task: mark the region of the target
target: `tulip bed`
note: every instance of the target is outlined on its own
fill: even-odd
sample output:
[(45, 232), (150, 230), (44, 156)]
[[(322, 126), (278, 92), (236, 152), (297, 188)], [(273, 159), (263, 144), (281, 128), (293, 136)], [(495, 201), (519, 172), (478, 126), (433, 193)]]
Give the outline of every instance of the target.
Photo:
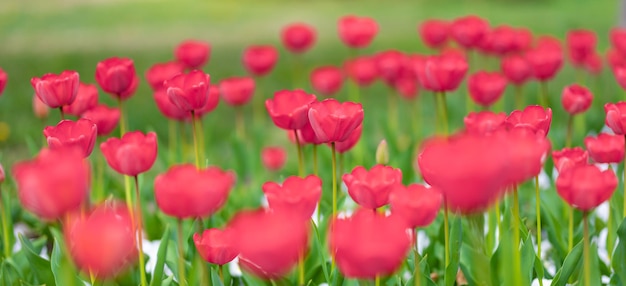
[[(539, 10), (539, 4), (477, 4), (469, 11), (453, 11), (457, 1), (389, 6), (389, 12), (377, 11), (379, 3), (365, 1), (361, 8), (346, 4), (310, 3), (311, 10), (335, 17), (330, 25), (324, 21), (284, 20), (247, 40), (244, 28), (219, 34), (226, 43), (230, 35), (238, 39), (229, 45), (194, 33), (164, 45), (163, 51), (129, 52), (130, 47), (67, 56), (20, 54), (14, 50), (21, 38), (3, 48), (16, 56), (0, 60), (0, 91), (6, 104), (0, 134), (6, 138), (9, 125), (12, 133), (2, 154), (2, 173), (0, 285), (577, 285), (626, 285), (626, 185), (623, 178), (626, 123), (626, 29), (614, 28), (610, 18), (598, 16), (592, 24), (575, 16), (576, 9), (587, 8), (589, 15), (605, 15), (613, 3), (583, 2), (575, 9), (557, 0)], [(276, 16), (271, 10), (299, 12), (304, 6), (277, 2), (255, 9), (229, 4), (200, 4), (218, 16), (232, 10)], [(131, 2), (100, 7), (109, 13), (117, 11), (122, 18), (143, 4)], [(572, 25), (546, 21), (560, 12)], [(406, 7), (422, 8), (430, 13), (407, 16)], [(191, 23), (205, 15), (188, 11)], [(411, 29), (398, 29), (388, 23), (411, 25)], [(175, 9), (194, 8), (195, 3), (185, 3)], [(93, 13), (75, 7), (72, 13)]]

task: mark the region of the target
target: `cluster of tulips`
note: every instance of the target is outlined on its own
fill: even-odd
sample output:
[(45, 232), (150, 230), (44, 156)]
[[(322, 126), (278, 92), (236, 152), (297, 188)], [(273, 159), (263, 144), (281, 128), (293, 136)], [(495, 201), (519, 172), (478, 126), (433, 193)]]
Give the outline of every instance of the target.
[[(348, 277), (388, 285), (455, 285), (530, 285), (535, 278), (541, 286), (544, 278), (552, 278), (559, 285), (577, 281), (582, 285), (599, 285), (598, 264), (590, 255), (597, 248), (588, 225), (607, 229), (608, 275), (611, 284), (626, 284), (623, 262), (626, 257), (626, 226), (617, 227), (626, 215), (626, 196), (615, 191), (618, 185), (617, 164), (624, 160), (626, 128), (626, 102), (605, 103), (607, 132), (584, 138), (585, 149), (573, 146), (575, 131), (588, 132), (575, 126), (576, 118), (584, 125), (584, 113), (594, 106), (592, 91), (579, 83), (565, 86), (561, 96), (562, 107), (569, 115), (564, 149), (554, 151), (550, 138), (553, 104), (546, 85), (562, 68), (565, 54), (582, 77), (601, 73), (604, 59), (596, 50), (596, 33), (586, 30), (571, 30), (564, 45), (556, 37), (535, 37), (528, 29), (492, 25), (478, 16), (465, 16), (452, 21), (428, 20), (417, 26), (422, 41), (435, 52), (431, 55), (409, 54), (390, 49), (370, 56), (359, 54), (378, 34), (378, 24), (368, 17), (346, 16), (338, 20), (338, 35), (352, 55), (341, 66), (319, 66), (310, 72), (310, 85), (323, 99), (302, 89), (272, 91), (274, 96), (263, 98), (255, 82), (271, 73), (278, 59), (278, 50), (271, 46), (251, 46), (245, 50), (242, 61), (249, 75), (224, 79), (215, 85), (203, 70), (212, 50), (207, 42), (188, 40), (175, 47), (175, 60), (154, 64), (144, 73), (159, 111), (171, 122), (169, 152), (176, 154), (177, 122), (191, 125), (195, 163), (180, 163), (189, 157), (172, 159), (179, 162), (155, 177), (152, 189), (158, 210), (172, 218), (178, 238), (170, 237), (168, 229), (164, 230), (154, 272), (146, 274), (144, 204), (140, 176), (151, 169), (157, 159), (159, 141), (155, 132), (128, 131), (124, 102), (134, 94), (140, 82), (132, 59), (112, 57), (98, 63), (94, 72), (97, 85), (82, 83), (77, 72), (69, 71), (32, 78), (34, 114), (45, 119), (50, 109), (59, 109), (62, 121), (43, 130), (47, 144), (34, 159), (14, 164), (11, 173), (17, 184), (16, 193), (23, 208), (45, 222), (44, 235), (55, 244), (53, 252), (66, 253), (82, 274), (59, 274), (52, 262), (52, 280), (43, 272), (33, 275), (31, 283), (78, 285), (77, 279), (88, 280), (94, 285), (111, 282), (130, 269), (140, 269), (137, 281), (143, 286), (175, 282), (179, 285), (258, 283), (286, 283), (343, 285)], [(255, 128), (267, 128), (268, 118), (294, 142), (298, 165), (297, 174), (256, 186), (246, 183), (247, 175), (207, 165), (208, 157), (220, 155), (221, 150), (205, 150), (203, 118), (215, 110), (220, 99), (234, 108), (233, 132), (238, 140), (259, 154), (266, 168), (278, 173), (284, 168), (288, 151), (281, 147), (257, 148), (259, 144), (246, 128), (246, 105), (252, 105)], [(542, 251), (542, 194), (539, 178), (547, 172), (554, 175), (556, 191), (566, 204), (568, 222), (567, 245), (551, 245), (564, 255), (551, 263), (561, 267), (555, 274), (547, 270), (548, 258)], [(379, 78), (389, 89), (386, 134), (388, 140), (377, 145), (375, 166), (361, 166), (365, 152), (360, 141), (378, 131), (365, 128), (364, 120), (379, 107), (360, 95)], [(417, 101), (419, 90), (433, 92), (435, 105), (435, 136), (420, 139), (424, 114), (417, 107), (408, 114), (414, 133), (403, 128), (396, 98)], [(298, 22), (285, 27), (281, 34), (282, 44), (294, 57), (294, 84), (304, 67), (299, 55), (311, 50), (316, 40), (315, 28)], [(240, 210), (223, 225), (210, 219), (224, 207), (237, 184), (247, 184), (250, 193), (236, 193), (231, 196), (250, 196), (262, 189), (266, 205), (256, 210)], [(612, 48), (606, 57), (617, 82), (626, 90), (626, 29), (611, 30)], [(449, 133), (448, 96), (458, 91), (467, 75), (466, 110), (462, 129)], [(437, 220), (442, 221), (443, 241), (429, 241), (443, 251), (443, 257), (420, 256), (419, 231)], [(536, 227), (531, 234), (520, 210), (520, 193), (535, 180)], [(14, 256), (10, 202), (1, 202), (4, 261)], [(413, 152), (395, 139), (408, 133), (418, 151), (412, 156), (413, 171), (388, 165), (390, 156)], [(111, 169), (123, 176), (123, 200), (104, 186), (106, 165), (98, 163), (103, 158)], [(512, 276), (490, 273), (481, 267), (467, 268), (467, 257), (489, 257), (476, 263), (509, 264), (495, 269), (508, 268)], [(526, 105), (522, 87), (532, 79), (541, 83), (540, 105)], [(611, 199), (607, 224), (592, 223), (593, 210)], [(321, 171), (318, 165), (318, 147), (329, 146), (331, 170)], [(503, 96), (508, 84), (515, 86), (515, 110), (507, 113)], [(168, 264), (165, 257), (170, 240), (177, 244), (177, 265)], [(98, 87), (117, 101), (117, 108), (98, 103)], [(353, 151), (352, 171), (346, 173), (337, 156)], [(223, 266), (233, 262), (247, 272), (243, 281)], [(461, 248), (461, 234), (479, 238), (473, 249)], [(497, 71), (487, 71), (488, 61), (499, 62)], [(0, 70), (0, 93), (8, 76)], [(341, 91), (344, 81), (349, 89), (343, 102)], [(581, 275), (574, 274), (582, 252)], [(576, 231), (582, 215), (582, 240)], [(20, 238), (22, 247), (33, 248), (27, 240)], [(101, 155), (91, 154), (98, 141)], [(164, 278), (166, 263), (173, 276)], [(330, 207), (324, 206), (323, 197), (330, 197)], [(196, 251), (186, 249), (191, 238)], [(462, 231), (461, 224), (470, 225), (470, 231)], [(110, 137), (117, 127), (120, 137)], [(356, 205), (345, 202), (348, 195)]]

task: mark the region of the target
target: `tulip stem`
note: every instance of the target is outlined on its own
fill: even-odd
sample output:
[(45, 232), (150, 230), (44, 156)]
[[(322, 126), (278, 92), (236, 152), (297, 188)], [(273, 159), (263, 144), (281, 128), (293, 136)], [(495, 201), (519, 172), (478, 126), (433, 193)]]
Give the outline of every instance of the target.
[(9, 231), (9, 223), (10, 209), (10, 205), (9, 203), (9, 208), (5, 208), (5, 203), (2, 196), (3, 192), (0, 191), (0, 217), (2, 225), (2, 226), (4, 253), (5, 258), (7, 258), (11, 256), (11, 249)]
[(590, 237), (588, 222), (588, 212), (585, 211), (583, 214), (583, 230), (584, 264), (584, 279), (585, 285), (591, 285), (590, 262), (590, 253), (589, 255), (590, 247)]
[(243, 111), (241, 107), (237, 107), (236, 110), (236, 119), (235, 117), (236, 123), (236, 133), (239, 139), (243, 142), (245, 138), (245, 128)]
[(198, 140), (200, 149), (199, 152), (201, 160), (201, 166), (207, 166), (208, 164), (207, 159), (205, 155), (205, 140), (203, 122), (201, 117), (197, 117), (197, 115), (196, 114), (197, 119), (198, 129)]
[(568, 118), (567, 124), (566, 137), (566, 147), (569, 148), (570, 148), (572, 143), (573, 129), (573, 122), (574, 116), (570, 114)]
[[(495, 204), (495, 213), (497, 225), (497, 229), (498, 239), (497, 239), (499, 242), (502, 236), (501, 216), (500, 201), (501, 200), (497, 200)], [(495, 241), (494, 244), (495, 246)]]
[(568, 205), (567, 207), (568, 209), (568, 221), (569, 219), (568, 226), (568, 252), (569, 252), (573, 249), (574, 233), (574, 208)]
[(60, 114), (61, 116), (61, 120), (64, 120), (65, 118), (65, 116), (62, 105), (61, 107), (59, 107)]
[(118, 107), (120, 111), (120, 118), (119, 122), (120, 130), (120, 137), (122, 137), (126, 131), (126, 124), (123, 107), (123, 103), (122, 99), (118, 97)]
[(548, 95), (548, 89), (547, 82), (545, 81), (541, 81), (540, 84), (541, 91), (540, 98), (540, 102), (542, 107), (546, 108), (549, 106)]
[(95, 184), (95, 191), (94, 198), (96, 203), (98, 203), (103, 200), (105, 199), (105, 197), (104, 192), (105, 194), (104, 185), (104, 171), (105, 167), (104, 162), (104, 156), (101, 152), (98, 154), (93, 156), (96, 156), (95, 169), (96, 175)]
[(421, 138), (420, 134), (421, 120), (422, 117), (421, 106), (419, 102), (419, 96), (414, 100), (414, 104), (412, 112), (413, 117), (412, 122), (413, 135), (416, 140), (415, 142), (419, 142), (420, 137)]
[(182, 219), (178, 219), (177, 223), (178, 241), (178, 250), (179, 254), (178, 257), (179, 279), (179, 285), (184, 286), (186, 285), (185, 265), (184, 250), (184, 246), (183, 248), (184, 242), (183, 223)]
[(390, 87), (390, 91), (388, 97), (388, 104), (387, 109), (388, 107), (387, 113), (390, 118), (389, 117), (388, 123), (388, 127), (391, 134), (397, 135), (399, 134), (394, 134), (397, 132), (398, 126), (398, 105), (397, 98), (398, 96), (394, 89)]
[(375, 280), (375, 286), (380, 286), (380, 276), (378, 275), (376, 275)]
[[(541, 230), (542, 226), (541, 221), (541, 213), (540, 202), (541, 196), (540, 198), (539, 180), (539, 176), (535, 176), (535, 182), (536, 204), (536, 213), (537, 243), (537, 255), (538, 255), (540, 259), (539, 259), (541, 262), (541, 249), (542, 235)], [(542, 279), (539, 279), (540, 283), (542, 283)]]
[(313, 171), (315, 176), (318, 176), (318, 166), (317, 149), (317, 144), (313, 144)]
[[(623, 186), (624, 190), (623, 197), (623, 217), (626, 218), (626, 156), (625, 154), (624, 167), (624, 171), (623, 169), (624, 174), (623, 181), (624, 181)], [(624, 135), (625, 139), (626, 141), (626, 135)]]
[(513, 243), (512, 243), (514, 259), (513, 264), (514, 273), (514, 277), (515, 285), (522, 285), (521, 262), (521, 256), (519, 247), (520, 235), (520, 228), (519, 224), (520, 218), (519, 205), (518, 188), (515, 184), (513, 192), (513, 204), (512, 208), (513, 214), (512, 218), (513, 234)]
[(220, 278), (220, 280), (224, 283), (222, 284), (226, 285), (224, 278), (223, 271), (223, 265), (219, 264), (221, 265), (218, 265), (218, 274)]
[(169, 139), (168, 143), (170, 159), (170, 164), (174, 164), (177, 158), (176, 154), (177, 154), (176, 142), (177, 140), (176, 138), (178, 134), (177, 133), (177, 129), (176, 122), (173, 120), (168, 120), (168, 125), (169, 129), (168, 131)]
[(436, 93), (436, 99), (438, 107), (440, 119), (441, 126), (443, 134), (443, 135), (447, 136), (448, 134), (448, 125), (447, 110), (445, 92), (439, 92), (441, 93)]
[(524, 107), (523, 89), (523, 85), (515, 85), (515, 101), (516, 107), (514, 107), (518, 110), (522, 110)]
[(141, 199), (139, 188), (138, 176), (134, 176), (135, 187), (136, 205), (136, 224), (137, 228), (139, 253), (139, 264), (141, 284), (143, 286), (147, 286), (147, 283), (145, 269), (145, 260), (143, 250), (143, 245), (142, 222)]
[(335, 218), (337, 213), (337, 166), (336, 151), (335, 142), (331, 142), (332, 162), (332, 218)]
[(414, 234), (415, 239), (414, 246), (414, 277), (413, 275), (414, 281), (414, 286), (420, 286), (421, 284), (421, 280), (419, 262), (420, 264), (419, 257), (420, 259), (418, 244), (419, 239), (418, 238), (418, 231), (416, 227), (413, 232)]
[(299, 255), (298, 264), (298, 278), (299, 284), (300, 286), (304, 286), (305, 284), (305, 268), (304, 253), (300, 253)]
[(449, 219), (447, 201), (444, 196), (444, 255), (445, 253), (444, 260), (444, 265), (445, 265), (444, 269), (448, 267), (450, 259), (450, 255), (449, 253), (450, 249), (449, 242)]
[(201, 168), (200, 161), (200, 155), (199, 148), (200, 150), (198, 139), (197, 128), (195, 112), (193, 110), (191, 111), (192, 133), (194, 145), (195, 161), (196, 168), (199, 169)]
[(298, 131), (294, 129), (293, 131), (295, 138), (297, 148), (298, 164), (298, 174), (300, 177), (304, 177), (304, 164), (303, 153), (301, 144), (300, 139), (298, 135)]

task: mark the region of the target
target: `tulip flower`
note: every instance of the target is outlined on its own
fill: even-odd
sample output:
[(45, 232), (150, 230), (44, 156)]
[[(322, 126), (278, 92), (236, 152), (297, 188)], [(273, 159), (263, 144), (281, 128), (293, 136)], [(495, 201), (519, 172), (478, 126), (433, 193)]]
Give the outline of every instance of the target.
[(298, 54), (303, 53), (307, 51), (312, 47), (316, 40), (316, 32), (313, 26), (303, 23), (294, 23), (284, 27), (281, 32), (281, 39), (283, 44), (290, 52)]
[(579, 147), (575, 147), (573, 148), (565, 148), (561, 150), (553, 151), (552, 156), (554, 161), (554, 165), (558, 172), (563, 172), (575, 166), (588, 165), (588, 152)]
[(361, 104), (350, 102), (341, 103), (334, 99), (327, 99), (320, 102), (312, 102), (308, 115), (309, 120), (317, 138), (324, 142), (338, 142), (345, 141), (350, 135), (361, 123), (363, 119), (363, 109)]
[(1, 96), (6, 86), (8, 77), (7, 73), (1, 68), (0, 69), (0, 94)]
[(443, 20), (432, 19), (422, 22), (418, 27), (418, 32), (422, 40), (428, 47), (437, 49), (445, 46), (448, 40), (449, 36), (451, 23), (447, 21)]
[(378, 74), (380, 78), (384, 80), (387, 85), (392, 85), (401, 75), (407, 60), (406, 56), (402, 53), (396, 50), (388, 50), (379, 53), (375, 55), (374, 59), (378, 70)]
[(600, 74), (602, 71), (604, 63), (602, 58), (600, 54), (596, 53), (593, 53), (584, 60), (583, 66), (589, 73), (596, 76)]
[(539, 175), (542, 169), (546, 157), (551, 147), (550, 141), (545, 136), (535, 133), (533, 129), (529, 127), (517, 127), (510, 130), (507, 135), (506, 143), (510, 150), (514, 150), (508, 158), (508, 162), (512, 169), (509, 174), (510, 183), (514, 185), (518, 185), (530, 179)]
[(97, 130), (97, 126), (92, 120), (82, 118), (76, 121), (66, 120), (61, 121), (55, 126), (48, 126), (44, 128), (43, 133), (51, 149), (56, 149), (66, 147), (75, 147), (81, 150), (84, 157), (88, 157), (91, 153), (96, 142)]
[(228, 104), (232, 106), (239, 106), (247, 104), (250, 100), (254, 94), (255, 87), (255, 83), (253, 79), (249, 77), (234, 77), (225, 79), (220, 82), (220, 89), (221, 95), (224, 101)]
[(37, 97), (50, 108), (60, 108), (62, 119), (64, 116), (62, 106), (71, 104), (75, 99), (77, 97), (79, 85), (79, 74), (75, 71), (67, 71), (67, 70), (57, 75), (53, 74), (46, 74), (40, 78), (35, 77), (31, 79), (31, 84), (35, 91)]
[(189, 113), (184, 110), (180, 108), (171, 101), (167, 93), (167, 88), (162, 88), (153, 92), (153, 98), (156, 104), (159, 111), (167, 118), (171, 120), (182, 121), (189, 117)]
[(338, 142), (335, 143), (335, 146), (336, 150), (340, 155), (347, 152), (356, 146), (361, 138), (363, 127), (362, 123), (361, 125), (360, 125), (356, 128), (346, 140)]
[(528, 127), (532, 128), (536, 132), (542, 132), (542, 134), (547, 135), (550, 129), (550, 125), (552, 120), (552, 110), (549, 108), (545, 108), (535, 105), (531, 105), (533, 106), (528, 106), (522, 110), (515, 110), (506, 118), (505, 123), (508, 129), (519, 127)]
[(597, 36), (593, 31), (589, 30), (580, 29), (578, 30), (572, 30), (567, 33), (567, 42), (568, 54), (569, 58), (573, 65), (578, 67), (583, 66), (587, 58), (594, 54), (595, 52), (597, 41)]
[(542, 86), (542, 91), (541, 98), (542, 106), (547, 107), (549, 103), (547, 91), (547, 81), (551, 80), (558, 72), (561, 69), (563, 61), (563, 56), (560, 44), (557, 40), (550, 38), (544, 38), (544, 40), (539, 43), (537, 47), (527, 52), (526, 57), (532, 68), (533, 76), (535, 79), (539, 80)]
[(187, 112), (193, 112), (202, 108), (205, 106), (208, 99), (208, 92), (210, 81), (210, 76), (199, 70), (194, 70), (187, 74), (180, 74), (168, 80), (163, 83), (167, 89), (167, 93), (170, 100), (173, 103), (179, 108)]
[(120, 101), (126, 100), (133, 95), (138, 85), (139, 80), (135, 70), (134, 64), (132, 60), (127, 58), (122, 58), (112, 57), (99, 62), (96, 67), (96, 80), (102, 89), (106, 92), (112, 95)]
[(577, 114), (584, 112), (591, 106), (591, 102), (593, 98), (593, 94), (586, 88), (577, 84), (573, 84), (564, 88), (562, 95), (562, 103), (564, 108), (568, 113), (572, 115)]
[(115, 128), (118, 124), (120, 119), (121, 114), (119, 109), (115, 108), (111, 108), (105, 105), (98, 105), (93, 108), (88, 110), (82, 114), (81, 118), (90, 120), (97, 125), (97, 136), (106, 136), (110, 134)]
[(318, 67), (313, 70), (310, 75), (310, 80), (311, 84), (315, 91), (322, 94), (326, 96), (332, 96), (338, 92), (341, 88), (343, 84), (343, 75), (341, 69), (333, 66), (321, 66), (323, 67)]
[(610, 40), (612, 47), (616, 49), (620, 54), (625, 55), (626, 55), (626, 29), (624, 28), (619, 27), (615, 27), (611, 29), (610, 34)]
[(489, 107), (498, 100), (502, 96), (507, 85), (507, 79), (499, 73), (491, 73), (482, 71), (470, 75), (468, 82), (468, 88), (471, 98), (478, 104), (482, 106)]
[(78, 209), (88, 196), (90, 176), (90, 170), (88, 162), (83, 159), (83, 152), (77, 148), (42, 149), (34, 160), (16, 163), (12, 171), (17, 183), (17, 190), (19, 198), (24, 208), (45, 220), (53, 220), (61, 218), (68, 213)]
[(425, 58), (424, 62), (418, 70), (416, 70), (418, 79), (422, 87), (428, 90), (439, 92), (450, 92), (456, 90), (462, 81), (468, 69), (467, 61), (463, 57), (453, 54), (445, 54), (438, 56), (430, 56)]
[(276, 49), (272, 46), (249, 46), (244, 52), (242, 60), (243, 64), (246, 69), (251, 75), (259, 77), (267, 74), (272, 71), (275, 65), (278, 58), (278, 53)]
[[(186, 68), (190, 70), (198, 69), (205, 65), (208, 61), (210, 56), (211, 48), (209, 44), (205, 42), (196, 40), (187, 40), (180, 43), (176, 48), (174, 52), (175, 57), (179, 63), (181, 63)], [(167, 81), (167, 78), (163, 79)]]
[(374, 58), (365, 56), (360, 56), (347, 61), (344, 64), (344, 68), (347, 76), (351, 78), (355, 83), (362, 87), (369, 86), (374, 82), (378, 75), (378, 70)]
[(368, 170), (361, 166), (355, 167), (350, 174), (343, 174), (343, 180), (347, 187), (349, 195), (356, 203), (365, 208), (372, 209), (376, 209), (389, 203), (389, 196), (394, 186), (402, 183), (402, 174), (401, 170), (389, 166), (377, 165)]
[(400, 267), (406, 256), (411, 244), (410, 239), (406, 231), (406, 222), (398, 216), (387, 216), (364, 209), (358, 209), (351, 217), (343, 219), (334, 219), (330, 227), (329, 245), (331, 254), (334, 258), (340, 271), (348, 278), (371, 279), (392, 274)]
[(514, 55), (506, 57), (502, 60), (501, 65), (501, 70), (507, 80), (515, 85), (515, 100), (517, 109), (521, 109), (524, 105), (523, 93), (522, 88), (523, 84), (527, 82), (530, 78), (532, 74), (532, 68), (531, 66), (524, 56), (518, 55)]
[(34, 94), (32, 102), (33, 108), (33, 112), (37, 118), (41, 119), (45, 121), (49, 113), (49, 107), (43, 102), (35, 95)]
[(201, 234), (195, 233), (193, 237), (194, 243), (199, 254), (204, 260), (210, 263), (220, 265), (224, 265), (232, 261), (239, 254), (232, 244), (233, 239), (230, 237), (231, 233), (227, 230), (222, 230), (215, 228), (205, 230)]
[(121, 272), (133, 262), (137, 251), (134, 230), (129, 210), (120, 204), (105, 203), (96, 207), (85, 214), (75, 214), (69, 218), (68, 222), (64, 227), (65, 240), (70, 253), (75, 263), (82, 272), (100, 279), (112, 278)]
[(619, 102), (617, 103), (607, 103), (604, 108), (605, 109), (606, 117), (605, 122), (608, 127), (611, 128), (614, 133), (618, 135), (626, 135), (626, 102)]
[(263, 184), (262, 189), (268, 201), (270, 210), (278, 212), (284, 212), (301, 218), (306, 221), (311, 218), (321, 198), (322, 192), (322, 181), (316, 176), (310, 175), (304, 178), (293, 176), (289, 177), (281, 184), (273, 182), (267, 182)]
[(438, 214), (442, 204), (443, 200), (441, 192), (435, 188), (428, 188), (418, 184), (412, 184), (406, 187), (398, 183), (392, 188), (389, 199), (391, 207), (391, 211), (393, 215), (397, 215), (406, 221), (406, 227), (413, 229), (421, 227), (425, 227), (432, 223)]
[(477, 16), (473, 15), (462, 17), (455, 20), (452, 24), (450, 28), (450, 34), (453, 39), (461, 46), (466, 49), (472, 49), (477, 47), (483, 39), (487, 33), (489, 29), (489, 23), (485, 20)]
[(164, 84), (165, 81), (170, 79), (179, 74), (183, 73), (185, 66), (179, 62), (171, 61), (169, 62), (157, 63), (151, 66), (147, 71), (145, 76), (152, 89), (155, 91), (157, 91), (165, 87)]
[(338, 31), (339, 37), (344, 44), (349, 47), (355, 49), (368, 47), (378, 32), (378, 24), (374, 19), (367, 17), (361, 17), (353, 15), (348, 15), (339, 19), (338, 24)]
[(101, 150), (109, 166), (119, 173), (133, 177), (145, 172), (149, 170), (155, 162), (157, 153), (157, 145), (156, 134), (152, 132), (145, 134), (139, 131), (125, 133), (121, 138), (110, 138), (100, 145)]
[(71, 104), (63, 106), (63, 113), (73, 115), (79, 117), (86, 111), (95, 107), (98, 103), (98, 91), (96, 86), (91, 84), (87, 84), (79, 83), (77, 95), (75, 99)]
[(598, 206), (609, 199), (617, 186), (618, 182), (617, 178), (611, 170), (601, 171), (597, 166), (582, 164), (568, 169), (559, 175), (556, 182), (556, 186), (558, 193), (567, 203), (580, 210), (585, 211), (589, 211)]
[(595, 137), (589, 136), (584, 139), (584, 143), (590, 157), (597, 163), (618, 163), (624, 160), (625, 146), (624, 144), (625, 140), (624, 136), (607, 134), (608, 133), (602, 133)]
[(233, 173), (223, 171), (216, 167), (210, 167), (203, 169), (198, 169), (193, 165), (187, 164), (170, 167), (167, 172), (161, 174), (156, 177), (154, 183), (155, 200), (160, 210), (166, 214), (180, 219), (193, 218), (201, 218), (210, 216), (218, 210), (226, 201), (229, 193), (233, 186), (235, 181), (235, 177)]
[(219, 104), (220, 94), (220, 89), (219, 85), (212, 84), (209, 87), (207, 103), (200, 109), (194, 112), (197, 118), (201, 118), (205, 115), (215, 110)]
[(488, 111), (483, 111), (481, 112), (472, 112), (467, 115), (464, 119), (465, 128), (467, 132), (477, 134), (488, 134), (496, 131), (501, 129), (505, 127), (504, 123), (506, 118), (507, 117), (505, 113), (496, 113)]
[(281, 147), (264, 147), (261, 152), (261, 157), (263, 165), (265, 168), (271, 171), (278, 171), (283, 168), (286, 160), (287, 154), (285, 150)]

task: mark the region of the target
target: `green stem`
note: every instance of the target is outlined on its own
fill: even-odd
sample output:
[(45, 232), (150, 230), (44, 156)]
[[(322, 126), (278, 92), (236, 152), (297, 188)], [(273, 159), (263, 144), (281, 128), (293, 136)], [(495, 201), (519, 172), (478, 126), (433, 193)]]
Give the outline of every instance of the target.
[(199, 145), (196, 124), (196, 118), (195, 113), (192, 109), (191, 113), (192, 131), (193, 142), (194, 146), (195, 162), (196, 168), (200, 169), (201, 167), (200, 162)]
[(380, 276), (378, 275), (376, 275), (375, 280), (375, 286), (380, 286)]
[(0, 191), (0, 217), (2, 224), (3, 242), (4, 250), (4, 254), (5, 258), (7, 258), (11, 256), (12, 251), (10, 243), (9, 229), (10, 205), (9, 203), (9, 208), (5, 208), (5, 206), (4, 201), (2, 197), (3, 193)]
[(445, 92), (441, 92), (436, 95), (438, 99), (437, 102), (439, 113), (442, 131), (443, 135), (447, 136), (448, 134), (448, 123), (447, 106), (446, 101)]
[(61, 118), (61, 120), (64, 120), (65, 118), (65, 116), (62, 105), (61, 107), (58, 108), (60, 112)]
[(566, 143), (566, 147), (569, 148), (570, 148), (572, 143), (573, 129), (573, 122), (574, 116), (570, 114), (568, 118), (567, 124)]
[(105, 165), (104, 156), (101, 152), (93, 156), (96, 156), (95, 169), (96, 177), (95, 175), (94, 197), (96, 204), (105, 199), (104, 180), (104, 173)]
[(120, 137), (121, 137), (125, 134), (126, 130), (126, 119), (124, 115), (123, 103), (122, 99), (118, 97), (118, 107), (120, 111), (120, 117), (119, 121), (120, 131)]
[(497, 222), (496, 221), (496, 210), (497, 204), (494, 204), (494, 208), (493, 206), (488, 212), (488, 231), (486, 239), (486, 243), (487, 245), (488, 251), (489, 252), (485, 253), (490, 255), (493, 250), (495, 247), (495, 235), (497, 230), (496, 229)]
[(143, 235), (141, 203), (141, 199), (139, 189), (138, 176), (134, 176), (135, 187), (136, 205), (136, 217), (137, 217), (136, 221), (138, 238), (139, 256), (139, 263), (141, 286), (147, 286), (146, 274), (145, 269), (145, 260), (143, 250)]
[(300, 141), (297, 130), (294, 129), (293, 131), (295, 138), (297, 148), (298, 164), (298, 174), (300, 177), (304, 177), (304, 163), (302, 147)]
[(419, 239), (418, 238), (418, 233), (417, 228), (413, 230), (415, 242), (414, 245), (414, 272), (413, 276), (414, 280), (414, 286), (420, 286), (421, 284), (420, 265), (419, 267), (420, 259), (418, 244)]
[(548, 107), (549, 107), (548, 92), (548, 88), (547, 83), (546, 81), (541, 81), (540, 84), (541, 91), (540, 100), (541, 106), (545, 108)]
[(524, 107), (523, 88), (523, 86), (521, 85), (515, 85), (515, 108), (518, 110), (522, 110)]
[(584, 211), (583, 216), (583, 226), (584, 256), (584, 281), (586, 286), (592, 285), (591, 282), (591, 274), (590, 255), (589, 250), (590, 252), (590, 236), (588, 222), (588, 213)]
[(411, 121), (412, 122), (413, 136), (414, 134), (416, 141), (414, 142), (419, 142), (420, 137), (421, 139), (420, 133), (421, 121), (422, 115), (420, 102), (419, 101), (420, 97), (419, 96), (413, 100), (414, 104), (412, 112), (413, 117)]
[(177, 133), (177, 129), (176, 122), (173, 120), (168, 120), (168, 138), (169, 136), (168, 144), (170, 164), (174, 164), (176, 162), (176, 158), (177, 150), (176, 143), (178, 134)]
[(201, 160), (201, 167), (207, 165), (206, 160), (207, 160), (204, 149), (205, 149), (205, 140), (203, 123), (202, 118), (197, 118), (199, 147), (200, 148), (199, 152)]
[(567, 206), (568, 210), (568, 253), (569, 251), (570, 253), (573, 248), (574, 236), (574, 214), (573, 207), (569, 206)]
[(299, 284), (300, 286), (304, 286), (305, 284), (305, 268), (304, 253), (300, 253), (299, 255), (298, 264), (298, 278)]
[(337, 214), (337, 164), (336, 153), (335, 142), (331, 142), (332, 162), (332, 218), (335, 218)]
[(445, 255), (444, 258), (444, 262), (445, 268), (447, 268), (449, 264), (450, 260), (450, 256), (449, 233), (449, 219), (447, 203), (447, 202), (444, 196), (444, 250)]
[[(626, 218), (626, 156), (625, 154), (624, 167), (624, 171), (623, 169), (624, 174), (623, 181), (624, 179), (623, 186), (624, 190), (623, 197), (624, 197), (623, 202), (623, 217)], [(624, 135), (625, 139), (626, 141), (626, 135)]]
[(177, 223), (178, 241), (178, 250), (179, 254), (178, 257), (179, 279), (179, 285), (184, 286), (187, 284), (186, 282), (185, 267), (184, 248), (183, 249), (184, 242), (183, 223), (181, 219), (178, 219)]
[(244, 116), (243, 111), (241, 107), (237, 107), (236, 110), (236, 119), (235, 117), (236, 123), (236, 133), (241, 142), (244, 142), (245, 138), (245, 127)]
[[(542, 226), (541, 222), (540, 195), (539, 182), (539, 178), (537, 175), (535, 178), (535, 182), (536, 204), (536, 213), (537, 243), (537, 254), (539, 257), (541, 262), (541, 249), (542, 235), (541, 230)], [(539, 280), (542, 284), (541, 280), (541, 276)]]
[(513, 234), (513, 240), (512, 244), (514, 257), (513, 260), (514, 279), (515, 285), (523, 285), (522, 281), (521, 266), (521, 256), (519, 247), (520, 235), (520, 227), (519, 223), (520, 219), (519, 204), (518, 190), (517, 186), (514, 186), (513, 195), (513, 204), (512, 208), (513, 214), (512, 218)]
[(397, 134), (398, 124), (398, 105), (397, 98), (398, 96), (393, 88), (390, 88), (390, 90), (389, 94), (387, 98), (388, 104), (387, 108), (388, 108), (387, 112), (388, 120), (388, 127), (391, 134)]
[(495, 206), (495, 211), (497, 224), (498, 234), (498, 241), (501, 239), (502, 235), (501, 217), (500, 204), (500, 200), (497, 200)]
[(218, 265), (218, 274), (220, 278), (221, 282), (222, 280), (223, 285), (226, 285), (226, 282), (224, 278), (223, 271), (223, 265)]

